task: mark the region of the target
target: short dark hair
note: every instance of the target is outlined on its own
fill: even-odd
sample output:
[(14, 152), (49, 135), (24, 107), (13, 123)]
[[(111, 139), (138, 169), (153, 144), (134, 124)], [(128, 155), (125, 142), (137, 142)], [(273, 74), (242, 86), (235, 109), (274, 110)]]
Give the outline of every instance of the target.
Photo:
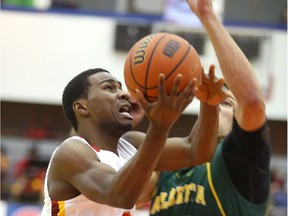
[(70, 123), (76, 132), (78, 131), (78, 124), (73, 108), (73, 103), (80, 98), (87, 98), (88, 91), (91, 84), (88, 78), (92, 75), (99, 72), (105, 72), (110, 73), (106, 70), (101, 68), (93, 68), (95, 69), (90, 69), (83, 72), (74, 77), (66, 86), (63, 92), (62, 97), (62, 101), (63, 111), (66, 118)]

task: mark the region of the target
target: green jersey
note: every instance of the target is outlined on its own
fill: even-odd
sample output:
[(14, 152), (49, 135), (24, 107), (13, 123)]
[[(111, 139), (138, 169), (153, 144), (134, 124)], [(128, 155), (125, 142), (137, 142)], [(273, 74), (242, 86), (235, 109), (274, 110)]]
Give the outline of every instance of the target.
[(239, 194), (229, 176), (222, 154), (222, 144), (219, 144), (215, 153), (212, 161), (203, 165), (171, 172), (165, 172), (161, 173), (159, 182), (154, 194), (150, 209), (150, 216), (190, 216), (194, 215), (201, 216), (263, 216), (267, 213), (268, 200), (260, 204), (254, 204), (249, 202)]

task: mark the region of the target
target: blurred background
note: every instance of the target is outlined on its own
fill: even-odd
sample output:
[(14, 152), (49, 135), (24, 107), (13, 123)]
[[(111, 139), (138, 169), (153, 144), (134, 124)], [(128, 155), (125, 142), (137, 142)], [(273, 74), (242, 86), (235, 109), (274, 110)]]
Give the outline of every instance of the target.
[[(197, 18), (188, 9), (184, 0), (23, 0), (1, 0), (1, 40), (0, 44), (1, 54), (1, 187), (0, 216), (39, 216), (42, 205), (42, 192), (44, 176), (51, 153), (70, 134), (70, 126), (66, 121), (62, 113), (61, 102), (62, 91), (67, 82), (78, 73), (91, 68), (102, 67), (112, 72), (124, 84), (123, 74), (124, 62), (128, 51), (134, 43), (147, 34), (163, 31), (180, 35), (189, 41), (199, 54), (203, 66), (206, 72), (211, 64), (216, 64), (216, 75), (221, 75), (214, 51)], [(213, 0), (214, 7), (219, 17), (252, 64), (259, 80), (266, 99), (268, 123), (271, 131), (272, 148), (270, 216), (287, 216), (287, 0)], [(196, 99), (185, 111), (172, 130), (171, 135), (186, 135), (190, 127), (196, 120), (199, 103)], [(145, 132), (148, 122), (145, 118), (137, 129)], [(147, 208), (137, 210), (137, 215), (147, 215)]]

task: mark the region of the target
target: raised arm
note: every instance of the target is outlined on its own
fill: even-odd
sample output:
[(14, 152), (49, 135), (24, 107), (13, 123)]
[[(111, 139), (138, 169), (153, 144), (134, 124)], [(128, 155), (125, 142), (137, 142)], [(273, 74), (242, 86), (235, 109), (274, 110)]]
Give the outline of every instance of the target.
[[(205, 29), (214, 48), (224, 78), (228, 86), (236, 99), (234, 114), (236, 120), (233, 124), (231, 133), (225, 138), (223, 146), (222, 155), (231, 179), (240, 194), (252, 203), (262, 203), (266, 200), (269, 193), (269, 163), (271, 155), (268, 128), (266, 124), (265, 105), (264, 100), (260, 86), (251, 65), (246, 57), (230, 35), (216, 16), (213, 10), (211, 0), (186, 0), (192, 10), (200, 19)], [(246, 186), (253, 185), (253, 190)]]
[(235, 117), (241, 128), (247, 131), (252, 131), (262, 126), (266, 119), (264, 99), (258, 81), (250, 63), (219, 20), (213, 10), (212, 4), (211, 0), (186, 0), (191, 9), (198, 17), (201, 21), (206, 31), (213, 46), (224, 77), (227, 84), (237, 100), (238, 105), (235, 111)]

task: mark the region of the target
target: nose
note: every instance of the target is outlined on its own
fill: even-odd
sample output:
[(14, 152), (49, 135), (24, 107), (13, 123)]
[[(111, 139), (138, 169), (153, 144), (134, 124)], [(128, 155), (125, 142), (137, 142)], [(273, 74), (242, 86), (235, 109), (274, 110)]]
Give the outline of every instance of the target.
[(120, 90), (119, 93), (119, 98), (121, 99), (128, 100), (128, 102), (130, 98), (130, 94), (126, 91)]
[(221, 102), (218, 107), (219, 112), (222, 108), (221, 107)]

